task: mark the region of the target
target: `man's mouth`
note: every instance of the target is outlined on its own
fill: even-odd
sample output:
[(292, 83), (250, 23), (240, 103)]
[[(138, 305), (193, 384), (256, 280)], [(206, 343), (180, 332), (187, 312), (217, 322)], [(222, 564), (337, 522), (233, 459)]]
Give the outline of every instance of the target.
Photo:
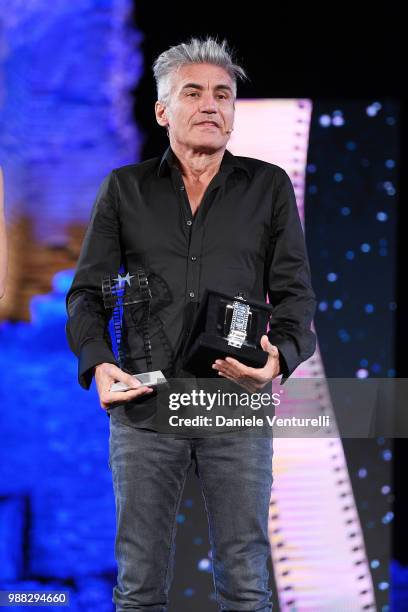
[(219, 127), (217, 122), (212, 121), (204, 121), (197, 124), (195, 125), (211, 126), (215, 127)]

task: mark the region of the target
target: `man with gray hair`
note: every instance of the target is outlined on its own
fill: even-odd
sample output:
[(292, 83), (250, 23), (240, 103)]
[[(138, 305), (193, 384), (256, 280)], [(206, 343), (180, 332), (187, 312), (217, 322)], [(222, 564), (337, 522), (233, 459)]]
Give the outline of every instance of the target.
[[(291, 181), (281, 168), (256, 159), (234, 156), (225, 148), (233, 130), (237, 79), (245, 78), (245, 71), (234, 63), (226, 42), (194, 39), (164, 51), (153, 64), (158, 94), (155, 109), (157, 122), (166, 129), (171, 144), (163, 156), (113, 170), (102, 184), (95, 203), (72, 286), (67, 297), (68, 320), (67, 333), (71, 348), (79, 358), (79, 382), (88, 389), (94, 375), (101, 405), (110, 415), (110, 457), (116, 504), (117, 526), (115, 548), (119, 576), (112, 596), (118, 610), (166, 611), (173, 570), (176, 518), (187, 473), (193, 462), (201, 484), (209, 523), (215, 593), (220, 610), (271, 611), (267, 564), (270, 557), (268, 514), (272, 480), (272, 438), (222, 433), (210, 436), (180, 437), (160, 436), (155, 428), (156, 404), (152, 390), (118, 367), (107, 336), (108, 317), (101, 300), (100, 285), (105, 274), (117, 274), (121, 265), (130, 272), (142, 263), (150, 278), (159, 278), (166, 291), (158, 316), (161, 324), (150, 330), (153, 369), (161, 369), (167, 377), (183, 377), (183, 348), (205, 289), (214, 289), (233, 296), (242, 289), (251, 300), (269, 300), (274, 309), (269, 331), (261, 338), (261, 347), (268, 354), (264, 368), (253, 368), (229, 357), (218, 359), (211, 365), (219, 375), (251, 391), (260, 391), (281, 373), (285, 379), (315, 350), (315, 338), (309, 327), (316, 309), (305, 245)], [(111, 392), (112, 383), (127, 383), (129, 391)], [(144, 369), (143, 353), (137, 363), (139, 373)]]

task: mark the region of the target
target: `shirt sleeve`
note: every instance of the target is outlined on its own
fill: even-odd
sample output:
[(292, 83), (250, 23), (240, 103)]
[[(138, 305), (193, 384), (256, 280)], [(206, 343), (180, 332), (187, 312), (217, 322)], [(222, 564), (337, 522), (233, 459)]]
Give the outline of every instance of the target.
[(284, 170), (280, 169), (275, 178), (274, 193), (270, 238), (270, 246), (267, 275), (269, 300), (273, 308), (268, 336), (271, 343), (277, 346), (279, 352), (282, 377), (281, 384), (285, 382), (301, 362), (306, 360), (314, 353), (316, 346), (316, 336), (311, 330), (311, 323), (315, 312), (316, 304), (315, 295), (311, 284), (310, 269), (304, 236), (299, 216), (293, 187), (289, 177)]
[(66, 304), (68, 316), (66, 331), (69, 346), (78, 358), (78, 379), (81, 386), (88, 390), (91, 384), (95, 366), (105, 362), (117, 364), (113, 351), (108, 328), (110, 313), (104, 307), (102, 293), (102, 281), (104, 277), (118, 273), (121, 261), (118, 207), (118, 187), (116, 174), (113, 170), (104, 180), (99, 189), (85, 236), (73, 281), (66, 297)]

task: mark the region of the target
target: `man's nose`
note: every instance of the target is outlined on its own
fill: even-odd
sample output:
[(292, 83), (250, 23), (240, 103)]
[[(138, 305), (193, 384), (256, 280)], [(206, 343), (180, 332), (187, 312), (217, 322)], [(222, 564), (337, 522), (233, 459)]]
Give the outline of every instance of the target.
[(215, 98), (213, 94), (207, 93), (201, 97), (201, 106), (200, 110), (203, 112), (209, 113), (213, 113), (217, 112), (217, 103)]

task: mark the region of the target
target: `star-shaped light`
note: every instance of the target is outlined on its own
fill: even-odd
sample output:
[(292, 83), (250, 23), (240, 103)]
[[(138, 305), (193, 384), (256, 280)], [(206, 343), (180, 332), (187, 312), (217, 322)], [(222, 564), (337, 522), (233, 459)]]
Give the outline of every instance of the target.
[(134, 276), (133, 274), (131, 277), (129, 272), (125, 275), (127, 276), (122, 276), (119, 274), (118, 273), (118, 277), (113, 280), (115, 281), (120, 285), (125, 282), (128, 283), (129, 287), (131, 286), (131, 279), (135, 277)]

